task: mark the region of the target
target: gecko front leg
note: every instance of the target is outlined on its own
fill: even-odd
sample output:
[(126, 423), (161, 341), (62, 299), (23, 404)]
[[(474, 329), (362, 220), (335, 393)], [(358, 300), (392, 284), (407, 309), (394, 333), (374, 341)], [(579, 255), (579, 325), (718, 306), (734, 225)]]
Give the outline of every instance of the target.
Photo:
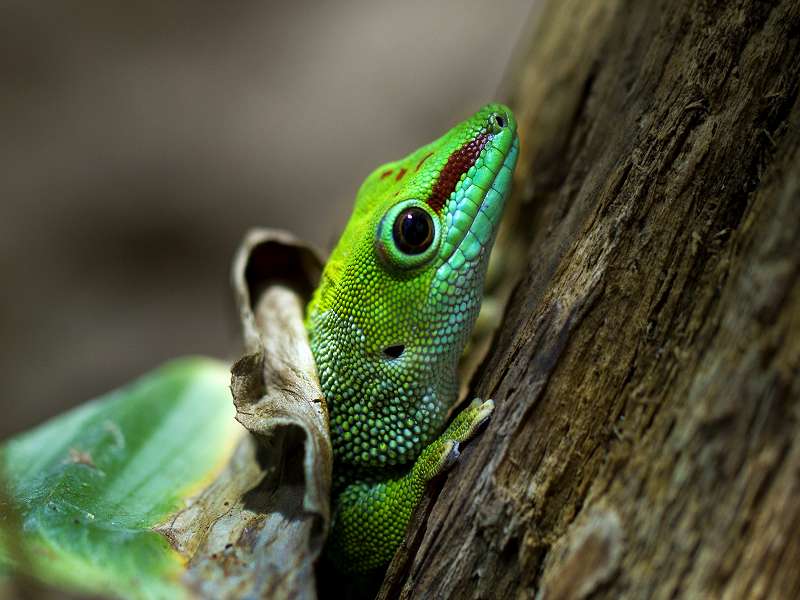
[(477, 399), (459, 413), (444, 432), (423, 450), (409, 471), (386, 477), (364, 477), (346, 485), (334, 499), (335, 513), (330, 539), (329, 554), (338, 570), (348, 573), (363, 572), (385, 565), (391, 559), (402, 540), (414, 509), (423, 497), (427, 483), (450, 468), (460, 456), (460, 445), (473, 437), (484, 423), (488, 421), (494, 408), (494, 401)]

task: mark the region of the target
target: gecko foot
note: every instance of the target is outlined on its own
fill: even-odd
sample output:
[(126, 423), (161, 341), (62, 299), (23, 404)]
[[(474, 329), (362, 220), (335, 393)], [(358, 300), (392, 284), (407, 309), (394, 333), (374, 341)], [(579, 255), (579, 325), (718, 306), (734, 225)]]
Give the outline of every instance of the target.
[(474, 437), (479, 430), (489, 419), (494, 409), (494, 402), (490, 400), (483, 401), (477, 398), (466, 408), (459, 413), (440, 437), (430, 445), (424, 449), (414, 466), (414, 473), (424, 481), (428, 481), (433, 477), (450, 469), (459, 458), (461, 444)]
[(442, 437), (446, 439), (451, 439), (461, 442), (465, 442), (472, 438), (479, 430), (490, 418), (495, 406), (493, 400), (483, 400), (476, 398), (471, 402), (469, 406), (459, 413), (443, 435)]

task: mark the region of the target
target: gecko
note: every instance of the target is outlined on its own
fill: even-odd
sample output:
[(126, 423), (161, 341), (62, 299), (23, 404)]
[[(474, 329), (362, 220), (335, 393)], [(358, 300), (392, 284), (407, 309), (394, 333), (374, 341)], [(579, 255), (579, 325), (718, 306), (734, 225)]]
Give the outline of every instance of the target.
[(345, 573), (365, 573), (388, 564), (402, 540), (413, 511), (422, 498), (428, 481), (450, 469), (460, 454), (460, 445), (472, 438), (493, 412), (494, 401), (476, 399), (447, 423), (448, 412), (458, 396), (457, 365), (479, 312), (488, 260), (511, 185), (519, 147), (516, 121), (509, 107), (490, 103), (437, 139), (397, 161), (380, 166), (369, 175), (359, 189), (351, 217), (328, 260), (306, 312), (306, 327), (328, 410), (334, 460), (332, 492), (333, 519), (326, 550), (337, 569)]

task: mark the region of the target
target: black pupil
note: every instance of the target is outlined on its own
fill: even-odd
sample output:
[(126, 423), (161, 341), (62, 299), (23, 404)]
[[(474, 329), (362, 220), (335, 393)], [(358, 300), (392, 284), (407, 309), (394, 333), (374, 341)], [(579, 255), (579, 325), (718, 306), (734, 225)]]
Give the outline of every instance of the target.
[(400, 214), (395, 222), (394, 233), (394, 238), (397, 245), (400, 250), (408, 254), (419, 254), (429, 247), (433, 238), (433, 224), (431, 218), (426, 211), (420, 208), (413, 207), (408, 209)]
[(505, 122), (502, 116), (496, 116), (496, 122), (499, 127), (502, 128), (505, 126)]

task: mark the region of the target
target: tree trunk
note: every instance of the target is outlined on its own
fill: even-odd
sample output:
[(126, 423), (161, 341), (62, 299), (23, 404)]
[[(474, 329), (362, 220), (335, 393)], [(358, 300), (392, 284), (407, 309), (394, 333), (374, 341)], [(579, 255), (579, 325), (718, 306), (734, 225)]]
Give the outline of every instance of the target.
[(722, 1), (543, 0), (525, 55), (517, 66), (513, 104), (519, 118), (522, 145), (510, 231), (499, 251), (519, 257), (521, 275), (488, 358), (472, 382), (474, 395), (494, 398), (498, 406), (489, 427), (466, 448), (459, 463), (417, 515), (405, 547), (393, 563), (381, 593), (382, 597), (542, 598), (800, 598), (800, 118), (800, 2)]

